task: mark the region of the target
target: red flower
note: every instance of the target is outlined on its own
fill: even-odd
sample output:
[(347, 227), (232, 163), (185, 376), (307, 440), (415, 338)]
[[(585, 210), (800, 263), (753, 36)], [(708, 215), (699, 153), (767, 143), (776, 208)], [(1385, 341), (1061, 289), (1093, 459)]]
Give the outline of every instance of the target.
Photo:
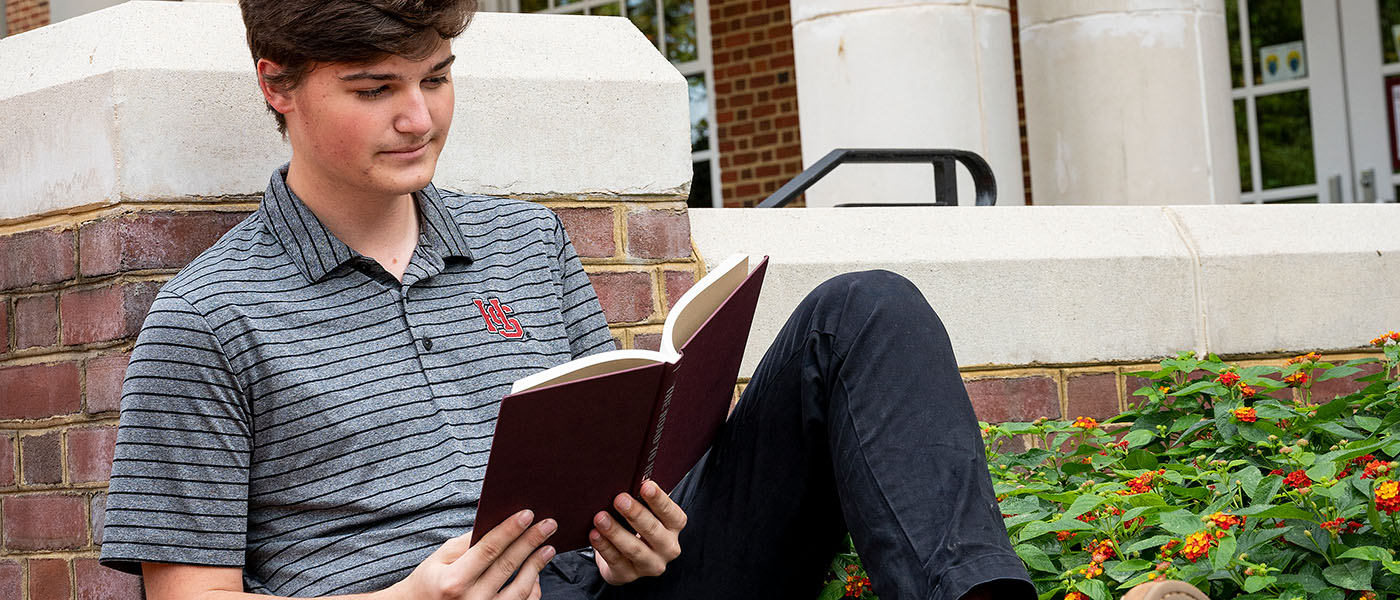
[(864, 592), (870, 590), (870, 583), (867, 577), (854, 575), (848, 575), (845, 587), (845, 597), (856, 598), (860, 598)]
[(1291, 365), (1306, 362), (1315, 362), (1321, 359), (1321, 355), (1315, 352), (1311, 352), (1303, 355), (1298, 356), (1288, 359), (1287, 364)]
[(1378, 474), (1382, 474), (1389, 469), (1381, 467), (1388, 467), (1388, 463), (1384, 461), (1376, 461), (1374, 460), (1367, 463), (1364, 468), (1361, 479), (1374, 479)]
[(1057, 540), (1061, 541), (1065, 541), (1078, 535), (1077, 533), (1068, 531), (1061, 531), (1056, 533)]
[(1300, 387), (1308, 383), (1310, 377), (1306, 372), (1298, 371), (1284, 378), (1285, 383), (1292, 387)]
[[(1236, 419), (1242, 422), (1252, 423), (1257, 421), (1257, 414), (1255, 409), (1251, 407), (1242, 407), (1234, 410), (1233, 412)], [(1242, 391), (1249, 386), (1241, 386)]]
[(1400, 343), (1400, 332), (1390, 331), (1388, 333), (1372, 340), (1370, 344), (1380, 347), (1392, 342), (1396, 343)]
[(1240, 384), (1239, 389), (1243, 397), (1248, 398), (1253, 397), (1257, 391), (1252, 387), (1247, 384)]
[(1215, 543), (1215, 537), (1208, 532), (1204, 531), (1189, 535), (1183, 543), (1182, 556), (1194, 563), (1198, 559), (1208, 554), (1210, 547)]
[(1071, 426), (1088, 430), (1099, 426), (1096, 420), (1090, 417), (1084, 417), (1082, 416), (1077, 418)]
[(1313, 483), (1303, 470), (1298, 470), (1288, 474), (1283, 481), (1290, 486), (1296, 488), (1310, 487)]
[(1377, 510), (1390, 514), (1400, 511), (1400, 482), (1392, 480), (1388, 480), (1377, 485), (1374, 491)]
[(1210, 521), (1223, 530), (1228, 530), (1237, 525), (1243, 525), (1246, 517), (1227, 514), (1222, 512), (1217, 512), (1209, 516)]
[(1274, 469), (1269, 472), (1269, 475), (1283, 475), (1284, 471), (1280, 469)]
[(1216, 381), (1230, 388), (1240, 381), (1240, 376), (1232, 371), (1228, 371), (1220, 374), (1216, 379)]

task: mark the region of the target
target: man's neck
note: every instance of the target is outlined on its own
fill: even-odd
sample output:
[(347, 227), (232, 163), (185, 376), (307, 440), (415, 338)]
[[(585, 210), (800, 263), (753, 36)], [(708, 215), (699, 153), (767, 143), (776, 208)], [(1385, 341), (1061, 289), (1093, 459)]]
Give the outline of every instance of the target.
[(287, 185), (334, 235), (353, 250), (376, 261), (388, 272), (401, 281), (410, 258), (417, 245), (419, 234), (417, 208), (412, 195), (384, 196), (365, 193), (361, 190), (346, 190), (318, 176), (313, 168), (299, 167), (294, 155), (286, 177)]

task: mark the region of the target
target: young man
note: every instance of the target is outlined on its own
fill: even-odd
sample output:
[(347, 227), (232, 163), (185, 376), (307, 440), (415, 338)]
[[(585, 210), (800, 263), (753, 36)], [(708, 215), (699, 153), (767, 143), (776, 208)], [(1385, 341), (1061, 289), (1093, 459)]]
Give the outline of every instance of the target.
[[(828, 562), (849, 529), (875, 577), (876, 592), (888, 598), (1029, 597), (1034, 593), (1002, 527), (971, 410), (943, 327), (915, 287), (885, 271), (844, 276), (825, 283), (802, 303), (764, 359), (714, 447), (670, 496), (649, 482), (639, 498), (619, 494), (614, 505), (636, 534), (599, 511), (590, 538), (594, 552), (555, 555), (545, 541), (556, 525), (524, 511), (503, 523), (473, 523), (498, 403), (513, 379), (613, 345), (595, 296), (557, 217), (533, 203), (438, 191), (430, 181), (452, 119), (451, 39), (464, 30), (476, 6), (469, 0), (243, 0), (241, 6), (264, 97), (294, 149), (290, 163), (273, 174), (261, 207), (161, 289), (131, 355), (107, 509), (102, 562), (144, 576), (150, 600), (236, 598), (255, 595), (379, 598), (598, 598), (813, 597)], [(486, 331), (473, 301), (502, 301), (524, 334), (511, 339)], [(467, 534), (475, 524), (491, 531), (472, 547)]]

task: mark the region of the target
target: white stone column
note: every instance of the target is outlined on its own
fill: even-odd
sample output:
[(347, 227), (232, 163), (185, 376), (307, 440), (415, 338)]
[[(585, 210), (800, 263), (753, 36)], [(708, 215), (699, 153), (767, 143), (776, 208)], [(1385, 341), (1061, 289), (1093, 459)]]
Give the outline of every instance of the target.
[[(949, 148), (975, 151), (992, 166), (999, 190), (997, 205), (1024, 204), (1008, 0), (792, 0), (795, 57), (804, 165), (810, 166), (833, 149), (842, 147)], [(926, 165), (849, 165), (838, 168), (806, 193), (811, 207), (858, 202), (933, 202), (933, 169)], [(958, 180), (960, 204), (973, 203), (972, 179), (960, 168)]]
[(1037, 204), (1175, 204), (1238, 203), (1239, 178), (1230, 90), (1227, 32), (1222, 0), (1059, 0), (1019, 3), (1021, 53), (1033, 202)]

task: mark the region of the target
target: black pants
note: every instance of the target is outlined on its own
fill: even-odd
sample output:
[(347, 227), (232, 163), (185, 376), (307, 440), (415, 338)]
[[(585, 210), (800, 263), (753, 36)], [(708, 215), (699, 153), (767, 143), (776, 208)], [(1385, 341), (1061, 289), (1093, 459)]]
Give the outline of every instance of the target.
[(885, 600), (958, 598), (976, 584), (1003, 579), (998, 597), (1035, 597), (1025, 570), (1011, 548), (991, 486), (979, 431), (944, 327), (915, 285), (894, 273), (875, 271), (839, 276), (819, 286), (798, 307), (767, 352), (711, 450), (671, 493), (689, 517), (679, 541), (683, 552), (662, 575), (614, 588), (603, 583), (590, 556), (572, 552), (557, 557), (541, 576), (545, 598), (670, 599), (816, 598), (825, 571), (849, 530), (870, 573), (875, 592)]

